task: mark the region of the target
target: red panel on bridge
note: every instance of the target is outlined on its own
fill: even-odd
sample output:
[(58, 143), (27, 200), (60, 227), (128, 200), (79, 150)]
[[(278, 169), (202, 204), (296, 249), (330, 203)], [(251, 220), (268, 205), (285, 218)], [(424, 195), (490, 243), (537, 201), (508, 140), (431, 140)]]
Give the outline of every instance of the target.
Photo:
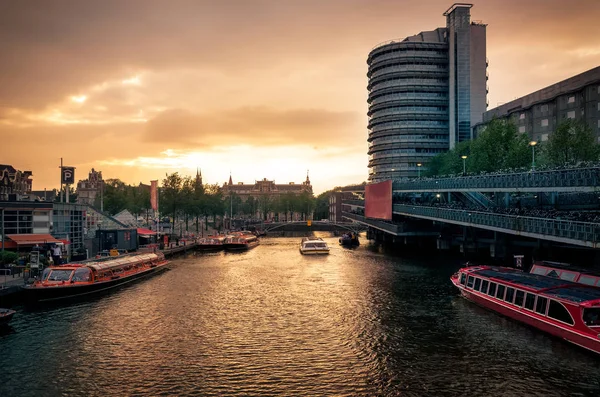
[(392, 220), (392, 181), (389, 180), (374, 184), (366, 185), (365, 190), (365, 216), (368, 218), (374, 218), (388, 220)]

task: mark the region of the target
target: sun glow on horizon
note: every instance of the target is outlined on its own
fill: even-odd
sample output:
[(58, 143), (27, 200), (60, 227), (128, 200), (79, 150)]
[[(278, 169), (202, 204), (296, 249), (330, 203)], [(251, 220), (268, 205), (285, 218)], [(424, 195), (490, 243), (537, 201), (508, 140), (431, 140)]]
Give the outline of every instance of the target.
[(78, 96), (71, 96), (71, 99), (73, 102), (80, 103), (80, 104), (85, 102), (87, 100), (87, 96), (85, 95), (82, 95)]

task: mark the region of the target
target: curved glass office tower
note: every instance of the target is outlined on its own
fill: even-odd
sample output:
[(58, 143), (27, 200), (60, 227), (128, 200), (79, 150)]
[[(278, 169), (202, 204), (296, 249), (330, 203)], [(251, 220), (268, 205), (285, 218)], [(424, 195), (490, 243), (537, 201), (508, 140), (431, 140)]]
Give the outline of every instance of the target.
[(460, 141), (472, 139), (471, 126), (479, 122), (486, 107), (486, 93), (485, 24), (470, 22), (470, 4), (455, 4), (445, 12), (448, 27), (420, 33), (402, 40), (383, 43), (372, 50), (368, 56), (369, 152), (369, 182), (410, 177), (416, 177), (427, 169), (427, 164), (433, 156), (445, 152)]

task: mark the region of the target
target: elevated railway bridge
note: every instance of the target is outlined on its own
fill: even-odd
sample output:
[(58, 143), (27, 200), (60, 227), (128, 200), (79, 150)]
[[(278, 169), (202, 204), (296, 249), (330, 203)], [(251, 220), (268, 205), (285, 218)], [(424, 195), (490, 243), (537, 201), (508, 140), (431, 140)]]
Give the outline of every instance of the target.
[[(451, 178), (426, 178), (410, 180), (392, 181), (392, 220), (385, 220), (368, 218), (364, 216), (365, 201), (363, 185), (345, 187), (345, 192), (355, 192), (360, 199), (343, 200), (343, 218), (369, 226), (370, 235), (380, 240), (397, 242), (411, 235), (419, 236), (436, 235), (437, 248), (448, 249), (452, 245), (459, 245), (462, 252), (476, 246), (488, 246), (492, 257), (506, 250), (506, 244), (520, 243), (534, 247), (547, 246), (564, 246), (595, 251), (594, 256), (600, 259), (600, 226), (599, 217), (587, 216), (593, 213), (600, 213), (600, 167), (589, 167), (549, 171), (502, 174), (492, 174)], [(536, 210), (540, 208), (553, 209), (585, 208), (579, 211), (579, 217), (560, 216), (569, 212)], [(589, 198), (584, 206), (568, 200), (582, 196)], [(533, 208), (528, 210), (522, 203)]]

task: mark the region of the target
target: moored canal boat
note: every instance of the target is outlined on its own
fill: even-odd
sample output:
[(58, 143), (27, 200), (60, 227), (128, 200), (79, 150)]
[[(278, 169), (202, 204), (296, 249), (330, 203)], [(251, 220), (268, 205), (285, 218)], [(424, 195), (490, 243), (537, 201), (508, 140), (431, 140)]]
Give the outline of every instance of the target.
[(235, 232), (227, 236), (224, 242), (224, 248), (227, 250), (248, 250), (257, 246), (260, 242), (257, 236), (250, 232), (243, 231), (241, 232)]
[(166, 270), (168, 262), (162, 252), (154, 253), (125, 255), (106, 260), (102, 260), (77, 264), (70, 264), (49, 267), (44, 270), (40, 279), (29, 285), (23, 287), (27, 302), (42, 302), (81, 297), (105, 291)]
[(224, 236), (207, 236), (209, 237), (200, 238), (197, 242), (197, 249), (203, 251), (216, 251), (224, 249), (224, 244), (226, 237)]
[(474, 266), (461, 269), (451, 277), (451, 281), (460, 291), (463, 297), (484, 307), (563, 339), (569, 342), (594, 352), (600, 353), (600, 288), (545, 276), (528, 273), (508, 268), (484, 266)]
[(347, 232), (349, 233), (344, 233), (339, 239), (339, 244), (343, 246), (354, 247), (358, 246), (360, 245), (359, 238), (357, 234), (352, 232)]
[(9, 324), (7, 323), (9, 323), (16, 312), (16, 311), (8, 309), (0, 308), (0, 326), (4, 326)]
[(301, 242), (299, 250), (301, 254), (306, 255), (325, 255), (330, 253), (330, 249), (326, 242), (322, 238), (310, 237), (304, 237)]

